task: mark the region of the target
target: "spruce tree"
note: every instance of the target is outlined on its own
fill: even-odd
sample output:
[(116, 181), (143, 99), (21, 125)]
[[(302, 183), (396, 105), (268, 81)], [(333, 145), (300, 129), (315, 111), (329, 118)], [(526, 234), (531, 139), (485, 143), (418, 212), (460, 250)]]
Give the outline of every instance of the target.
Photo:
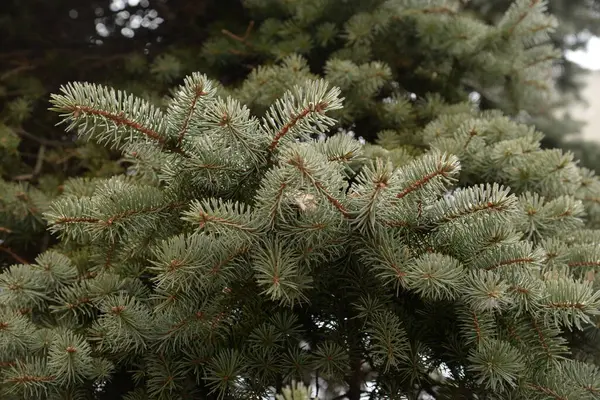
[(582, 357), (572, 336), (594, 334), (600, 299), (594, 273), (599, 263), (598, 202), (600, 181), (561, 151), (540, 149), (541, 134), (496, 112), (442, 115), (420, 132), (430, 149), (397, 168), (389, 159), (364, 157), (362, 143), (342, 133), (324, 138), (336, 121), (328, 115), (342, 108), (340, 90), (321, 80), (308, 81), (283, 95), (259, 120), (236, 100), (216, 97), (215, 85), (202, 74), (193, 74), (178, 88), (165, 112), (134, 96), (90, 83), (71, 83), (51, 100), (69, 131), (119, 150), (132, 161), (128, 174), (105, 179), (72, 179), (45, 215), (51, 230), (61, 238), (61, 244), (43, 253), (31, 265), (14, 265), (0, 275), (2, 398), (99, 398), (105, 392), (128, 399), (259, 398), (278, 392), (295, 380), (320, 388), (319, 398), (339, 396), (357, 400), (365, 391), (373, 398), (419, 398), (428, 392), (436, 398), (521, 399), (595, 399), (599, 390), (600, 372), (593, 361)]
[[(53, 109), (61, 114), (68, 133), (121, 154), (126, 171), (105, 179), (81, 177), (66, 181), (57, 200), (15, 193), (10, 210), (23, 209), (22, 219), (43, 232), (45, 222), (58, 242), (33, 260), (17, 260), (0, 275), (0, 394), (3, 399), (85, 398), (174, 399), (293, 397), (307, 391), (293, 382), (302, 382), (320, 397), (419, 399), (598, 399), (600, 374), (597, 367), (600, 293), (594, 271), (600, 264), (600, 182), (591, 170), (581, 168), (570, 153), (540, 147), (543, 136), (515, 113), (544, 100), (550, 61), (534, 72), (522, 67), (529, 56), (556, 54), (544, 42), (554, 23), (539, 1), (515, 2), (500, 22), (490, 25), (456, 11), (460, 3), (365, 2), (363, 12), (336, 13), (345, 28), (375, 27), (373, 39), (345, 45), (322, 72), (329, 84), (308, 68), (311, 59), (287, 53), (279, 64), (257, 68), (239, 89), (226, 88), (198, 72), (190, 75), (171, 95), (164, 110), (145, 99), (96, 84), (72, 82), (52, 97)], [(409, 78), (460, 59), (448, 84), (427, 75), (420, 80), (431, 94), (398, 86), (398, 68), (385, 62), (353, 59), (378, 44), (392, 41), (400, 26), (419, 39), (425, 62)], [(459, 84), (468, 77), (498, 94), (495, 112), (465, 98), (474, 87)], [(481, 52), (473, 52), (458, 44), (439, 42), (448, 33), (468, 29)], [(360, 136), (377, 139), (377, 144), (364, 144), (337, 129), (352, 128)], [(292, 13), (306, 17), (309, 10), (328, 10), (301, 6)], [(531, 91), (513, 84), (536, 78)], [(325, 5), (329, 2), (285, 3), (289, 5)], [(302, 39), (298, 30), (288, 38)]]

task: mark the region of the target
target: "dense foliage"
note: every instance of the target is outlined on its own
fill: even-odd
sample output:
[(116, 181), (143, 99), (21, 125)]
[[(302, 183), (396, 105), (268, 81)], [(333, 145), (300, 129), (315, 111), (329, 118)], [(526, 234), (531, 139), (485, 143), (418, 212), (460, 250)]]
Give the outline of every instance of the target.
[[(0, 274), (0, 396), (4, 399), (179, 399), (307, 397), (303, 387), (283, 388), (301, 381), (319, 398), (462, 399), (599, 399), (600, 387), (598, 360), (600, 297), (596, 270), (600, 265), (600, 181), (593, 171), (580, 166), (572, 153), (543, 147), (543, 135), (532, 126), (536, 109), (555, 95), (552, 69), (559, 53), (549, 41), (557, 25), (541, 0), (516, 1), (499, 14), (475, 1), (298, 1), (254, 0), (244, 2), (253, 19), (244, 35), (208, 29), (199, 57), (212, 77), (245, 63), (260, 67), (219, 82), (195, 71), (165, 97), (164, 87), (180, 76), (187, 49), (180, 48), (179, 58), (164, 54), (151, 70), (163, 83), (149, 89), (130, 81), (133, 94), (95, 83), (71, 82), (52, 95), (52, 111), (59, 112), (65, 135), (53, 142), (56, 148), (71, 147), (85, 165), (41, 178), (48, 138), (37, 138), (39, 153), (31, 176), (2, 184), (0, 219), (1, 248), (10, 261)], [(93, 163), (113, 160), (100, 170)], [(233, 13), (231, 21), (249, 18)]]

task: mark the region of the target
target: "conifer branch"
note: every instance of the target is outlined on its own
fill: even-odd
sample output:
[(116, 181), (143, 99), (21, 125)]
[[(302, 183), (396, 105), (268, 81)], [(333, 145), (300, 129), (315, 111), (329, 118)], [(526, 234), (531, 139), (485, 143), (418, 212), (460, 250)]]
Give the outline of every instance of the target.
[(291, 115), (289, 120), (275, 135), (271, 143), (268, 147), (269, 152), (273, 152), (278, 145), (280, 141), (293, 127), (297, 125), (300, 121), (308, 116), (312, 113), (323, 113), (328, 104), (324, 102), (322, 102), (312, 106), (307, 106), (296, 115)]
[(122, 219), (137, 215), (164, 211), (164, 210), (182, 207), (188, 203), (185, 202), (173, 202), (165, 205), (150, 207), (138, 210), (131, 210), (123, 212), (119, 214), (114, 215), (105, 220), (98, 221), (99, 223), (107, 225), (111, 225), (117, 222)]
[(286, 161), (288, 164), (294, 166), (304, 177), (308, 179), (315, 188), (317, 188), (320, 193), (324, 195), (329, 202), (337, 209), (341, 212), (344, 217), (350, 218), (351, 214), (349, 212), (341, 202), (330, 193), (322, 182), (318, 181), (311, 171), (307, 167), (303, 159), (300, 154), (296, 153)]
[(116, 248), (117, 241), (113, 240), (110, 244), (107, 252), (105, 261), (103, 267), (107, 271), (111, 266)]
[[(353, 195), (356, 195), (355, 200), (360, 203), (360, 207), (353, 221), (361, 231), (367, 229), (374, 230), (377, 219), (377, 214), (382, 212), (379, 208), (387, 207), (391, 202), (390, 194), (387, 193), (387, 189), (393, 181), (394, 172), (391, 163), (384, 163), (378, 158), (372, 166), (365, 166), (357, 179), (357, 184), (354, 189)], [(383, 223), (390, 223), (388, 221)]]
[(174, 95), (169, 104), (167, 115), (167, 122), (169, 129), (169, 133), (174, 139), (176, 143), (175, 147), (181, 149), (183, 145), (184, 138), (190, 131), (193, 118), (197, 119), (206, 112), (206, 107), (214, 97), (216, 90), (213, 84), (204, 74), (194, 73), (190, 76), (186, 77), (183, 84)]
[(549, 24), (544, 24), (532, 27), (529, 31), (532, 33), (536, 33), (541, 31), (545, 31), (553, 28), (554, 26), (554, 24), (548, 23)]
[[(125, 93), (101, 86), (87, 83), (72, 83), (61, 88), (63, 95), (52, 94), (51, 101), (54, 107), (50, 110), (60, 112), (64, 118), (62, 123), (69, 123), (67, 130), (78, 128), (78, 135), (88, 135), (99, 143), (109, 143), (113, 146), (122, 150), (124, 146), (136, 139), (144, 141), (149, 140), (166, 150), (186, 157), (190, 157), (182, 148), (167, 141), (165, 127), (167, 123), (162, 112), (148, 102)], [(92, 124), (100, 124), (108, 128), (103, 131), (94, 130)]]
[(518, 258), (506, 260), (500, 262), (494, 265), (489, 266), (484, 269), (488, 270), (494, 270), (504, 266), (511, 265), (515, 264), (530, 263), (537, 261), (535, 258), (527, 257), (520, 257), (522, 258)]
[(513, 35), (512, 34), (519, 24), (522, 23), (525, 18), (529, 15), (531, 11), (541, 0), (530, 0), (528, 5), (529, 9), (521, 13), (513, 24), (509, 27), (507, 31), (509, 35)]
[[(508, 189), (495, 183), (492, 185), (482, 185), (464, 190), (459, 193), (450, 200), (444, 199), (438, 200), (429, 211), (433, 214), (433, 218), (449, 222), (465, 216), (483, 212), (490, 211), (506, 217), (509, 214), (500, 214), (503, 212), (514, 212), (516, 207), (517, 199), (515, 196), (509, 193)], [(441, 211), (443, 203), (447, 208), (445, 212)]]
[(393, 220), (389, 220), (384, 222), (387, 226), (394, 227), (409, 227), (413, 225), (408, 221), (394, 220)]
[(305, 87), (295, 86), (293, 90), (286, 92), (283, 97), (270, 107), (263, 119), (262, 129), (272, 137), (271, 143), (266, 148), (272, 154), (284, 138), (288, 138), (292, 131), (301, 138), (309, 139), (313, 134), (326, 133), (329, 127), (335, 124), (335, 120), (327, 116), (327, 112), (342, 108), (339, 88), (334, 87), (330, 89), (328, 83), (322, 80), (308, 81)]
[(335, 206), (335, 208), (339, 210), (342, 214), (345, 217), (350, 219), (351, 215), (341, 202), (337, 199), (325, 189), (324, 185), (320, 182), (314, 182), (315, 187), (318, 188), (321, 193), (324, 194), (328, 201)]
[[(103, 117), (113, 122), (118, 126), (125, 126), (133, 129), (139, 132), (158, 143), (161, 147), (166, 147), (166, 139), (154, 130), (126, 117), (123, 113), (113, 113), (88, 106), (77, 105), (64, 110), (71, 112), (75, 118), (79, 117), (81, 113), (84, 113)], [(186, 155), (182, 149), (178, 147), (170, 147), (169, 150), (182, 155)]]
[(568, 265), (570, 267), (593, 267), (600, 266), (600, 261), (572, 261), (574, 262), (569, 262)]
[(406, 16), (417, 15), (421, 14), (426, 15), (455, 15), (456, 11), (448, 7), (442, 6), (433, 6), (429, 7), (427, 6), (421, 7), (417, 7), (404, 10), (402, 10), (400, 15), (393, 15), (391, 18), (395, 20), (402, 20)]
[(118, 222), (123, 219), (142, 214), (159, 212), (170, 209), (178, 208), (186, 205), (186, 202), (173, 202), (167, 204), (145, 208), (137, 210), (129, 210), (116, 214), (104, 219), (89, 217), (62, 217), (50, 222), (51, 225), (78, 224), (76, 223), (92, 223), (110, 226)]
[(199, 229), (203, 229), (207, 223), (214, 223), (225, 226), (235, 228), (242, 231), (251, 232), (256, 232), (256, 229), (246, 226), (235, 221), (228, 220), (228, 219), (210, 215), (204, 212), (200, 212), (198, 215), (198, 219)]
[(78, 105), (70, 108), (66, 108), (66, 111), (72, 112), (75, 118), (79, 117), (81, 113), (85, 113), (104, 117), (114, 122), (118, 125), (122, 125), (130, 127), (134, 129), (162, 145), (165, 145), (165, 139), (157, 132), (135, 121), (129, 119), (122, 113), (113, 113), (87, 106)]
[(575, 302), (576, 303), (570, 302), (550, 302), (549, 304), (548, 302), (548, 307), (559, 309), (574, 309), (583, 310), (588, 307), (587, 306), (586, 304)]
[(97, 218), (85, 217), (62, 217), (52, 222), (53, 225), (71, 224), (74, 223), (97, 223), (101, 221), (101, 220)]
[(178, 147), (180, 148), (182, 144), (183, 139), (188, 130), (189, 124), (193, 114), (196, 107), (196, 103), (197, 103), (201, 96), (207, 95), (207, 92), (204, 92), (202, 85), (198, 85), (194, 91), (195, 94), (190, 105), (183, 124), (178, 134), (178, 140), (177, 138)]
[(210, 199), (207, 201), (196, 201), (192, 202), (190, 209), (184, 213), (182, 219), (197, 225), (197, 230), (221, 232), (228, 232), (235, 231), (253, 235), (259, 233), (262, 227), (261, 223), (257, 220), (252, 209), (244, 204), (236, 202), (224, 202), (218, 199)]
[(64, 305), (70, 310), (73, 310), (83, 305), (87, 305), (90, 304), (91, 300), (89, 297), (81, 297), (76, 300), (76, 302), (72, 303), (68, 303)]
[(427, 183), (434, 178), (440, 175), (446, 177), (448, 173), (451, 169), (450, 166), (444, 166), (438, 170), (431, 173), (425, 176), (419, 180), (414, 182), (409, 186), (396, 195), (396, 198), (401, 199), (407, 195), (415, 191)]
[(41, 376), (37, 376), (26, 374), (13, 377), (5, 379), (9, 382), (21, 384), (32, 383), (41, 383), (54, 382), (56, 379), (56, 377), (52, 375)]
[(537, 322), (532, 317), (531, 321), (533, 325), (535, 331), (538, 337), (540, 343), (549, 358), (551, 357), (550, 349), (547, 343), (546, 344), (546, 339)]
[(270, 210), (270, 221), (275, 221), (278, 212), (281, 204), (282, 204), (284, 197), (286, 187), (287, 189), (287, 184), (283, 181), (279, 186), (274, 200), (273, 205)]
[(225, 266), (238, 257), (249, 252), (251, 247), (246, 246), (242, 246), (214, 265), (210, 270), (210, 274), (217, 275), (221, 270)]
[(538, 392), (542, 393), (551, 397), (552, 399), (557, 400), (570, 400), (566, 397), (561, 396), (553, 390), (547, 387), (542, 386), (534, 384), (529, 384), (528, 386)]
[(473, 320), (474, 327), (477, 337), (477, 342), (478, 344), (481, 343), (482, 339), (481, 330), (479, 325), (479, 321), (476, 313), (474, 312), (476, 311), (471, 311), (472, 317), (473, 317), (472, 322)]
[(401, 171), (402, 173), (399, 177), (403, 185), (407, 186), (396, 195), (396, 199), (402, 199), (408, 195), (419, 190), (423, 190), (429, 185), (431, 185), (431, 191), (438, 192), (445, 186), (453, 181), (460, 170), (460, 165), (458, 159), (450, 154), (435, 151), (420, 159), (413, 161), (405, 171)]
[(425, 7), (427, 8), (418, 9), (418, 12), (425, 14), (446, 14), (451, 15), (456, 14), (456, 11), (451, 9), (447, 7)]

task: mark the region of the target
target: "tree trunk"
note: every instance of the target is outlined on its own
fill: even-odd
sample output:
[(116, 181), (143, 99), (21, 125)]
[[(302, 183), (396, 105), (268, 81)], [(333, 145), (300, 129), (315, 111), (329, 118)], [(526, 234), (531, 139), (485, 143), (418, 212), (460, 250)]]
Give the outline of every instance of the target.
[(352, 360), (351, 365), (352, 369), (352, 373), (347, 382), (349, 385), (349, 389), (346, 396), (349, 400), (360, 400), (363, 376), (362, 371), (362, 360), (359, 358)]

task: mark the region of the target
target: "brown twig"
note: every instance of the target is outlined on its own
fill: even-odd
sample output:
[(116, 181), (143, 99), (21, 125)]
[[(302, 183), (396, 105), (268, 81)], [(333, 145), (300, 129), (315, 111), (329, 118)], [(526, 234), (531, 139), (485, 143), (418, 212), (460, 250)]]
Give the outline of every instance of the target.
[(30, 180), (34, 178), (40, 174), (42, 169), (45, 151), (46, 150), (46, 146), (42, 144), (39, 149), (38, 152), (36, 159), (36, 163), (34, 169), (31, 174), (20, 175), (15, 177), (14, 176), (14, 180)]
[(26, 64), (22, 64), (22, 65), (7, 71), (3, 74), (0, 77), (0, 81), (6, 80), (7, 78), (11, 76), (19, 73), (23, 71), (31, 70), (35, 68), (35, 65)]
[(243, 37), (242, 36), (237, 35), (226, 29), (222, 29), (221, 32), (227, 36), (249, 47), (252, 47), (252, 44), (247, 41), (254, 26), (254, 21), (250, 21), (250, 22)]
[(21, 128), (17, 128), (13, 131), (20, 136), (30, 139), (39, 143), (40, 144), (51, 147), (65, 147), (72, 146), (75, 144), (71, 142), (64, 142), (53, 140), (46, 139), (32, 134), (28, 132)]
[(30, 264), (29, 262), (22, 257), (15, 253), (11, 248), (4, 246), (0, 246), (0, 251), (4, 252), (4, 253), (8, 254), (18, 262), (21, 264)]

